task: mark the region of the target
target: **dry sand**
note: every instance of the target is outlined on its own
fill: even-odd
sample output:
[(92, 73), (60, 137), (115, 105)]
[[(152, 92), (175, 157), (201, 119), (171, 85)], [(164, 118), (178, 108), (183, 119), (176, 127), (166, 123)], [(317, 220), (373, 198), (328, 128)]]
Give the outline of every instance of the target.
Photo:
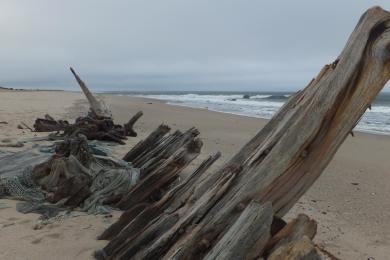
[[(389, 259), (390, 253), (390, 159), (390, 137), (360, 133), (356, 133), (354, 138), (348, 138), (324, 173), (290, 213), (287, 218), (302, 212), (317, 220), (320, 225), (315, 241), (320, 245), (342, 259)], [(116, 121), (125, 122), (133, 114), (139, 110), (143, 111), (144, 115), (136, 125), (139, 137), (129, 139), (126, 146), (118, 146), (115, 151), (118, 155), (122, 155), (133, 145), (161, 123), (166, 123), (174, 129), (186, 129), (195, 125), (200, 131), (204, 144), (202, 154), (193, 165), (197, 164), (205, 157), (219, 150), (224, 154), (217, 164), (221, 164), (228, 159), (265, 124), (266, 120), (226, 114), (204, 110), (167, 105), (160, 101), (122, 96), (107, 96), (103, 97), (111, 107)], [(32, 229), (39, 218), (36, 214), (21, 214), (15, 211), (15, 201), (0, 200), (11, 207), (6, 209), (0, 209), (0, 259), (89, 259), (94, 250), (103, 246), (107, 242), (94, 240), (96, 236), (118, 217), (117, 211), (109, 220), (99, 216), (82, 215), (45, 226), (39, 230)], [(72, 92), (0, 91), (0, 121), (8, 121), (6, 125), (0, 123), (0, 139), (7, 138), (23, 139), (36, 135), (26, 130), (17, 129), (17, 125), (22, 121), (31, 126), (36, 117), (49, 113), (54, 117), (72, 119), (86, 111), (87, 106), (81, 94)], [(24, 148), (12, 148), (12, 150), (19, 150)]]

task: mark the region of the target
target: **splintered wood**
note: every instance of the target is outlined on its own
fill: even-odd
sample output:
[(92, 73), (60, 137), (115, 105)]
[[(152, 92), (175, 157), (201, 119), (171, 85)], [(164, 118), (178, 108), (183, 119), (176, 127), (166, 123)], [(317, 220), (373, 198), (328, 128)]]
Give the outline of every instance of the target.
[(57, 132), (49, 135), (49, 139), (55, 140), (60, 139), (64, 139), (68, 137), (74, 137), (80, 134), (84, 135), (89, 140), (98, 140), (115, 142), (121, 144), (125, 144), (124, 140), (128, 137), (136, 137), (137, 135), (134, 129), (134, 125), (143, 114), (142, 111), (137, 112), (129, 121), (122, 126), (114, 123), (111, 112), (103, 100), (99, 99), (92, 94), (85, 83), (81, 79), (74, 69), (70, 68), (71, 72), (75, 77), (87, 99), (90, 106), (90, 111), (88, 115), (77, 118), (75, 122), (71, 125), (68, 121), (62, 120), (56, 120), (47, 113), (44, 118), (37, 118), (34, 125), (35, 132)]
[[(361, 18), (343, 50), (334, 63), (325, 66), (306, 88), (292, 96), (274, 117), (229, 161), (216, 171), (207, 172), (208, 164), (218, 156), (211, 157), (186, 179), (176, 185), (167, 185), (177, 177), (177, 171), (197, 156), (201, 141), (192, 140), (181, 150), (175, 151), (176, 135), (162, 139), (164, 128), (159, 129), (148, 139), (136, 146), (125, 158), (141, 166), (156, 163), (156, 168), (146, 178), (116, 205), (126, 210), (121, 218), (101, 235), (99, 239), (110, 239), (109, 243), (94, 256), (99, 259), (313, 259), (320, 259), (321, 250), (317, 250), (311, 240), (316, 232), (316, 223), (303, 215), (284, 226), (280, 220), (317, 179), (333, 157), (340, 146), (390, 77), (390, 14), (377, 6), (368, 10)], [(165, 150), (170, 151), (165, 163), (158, 162)], [(164, 193), (156, 199), (153, 193)], [(146, 150), (151, 158), (141, 155)]]

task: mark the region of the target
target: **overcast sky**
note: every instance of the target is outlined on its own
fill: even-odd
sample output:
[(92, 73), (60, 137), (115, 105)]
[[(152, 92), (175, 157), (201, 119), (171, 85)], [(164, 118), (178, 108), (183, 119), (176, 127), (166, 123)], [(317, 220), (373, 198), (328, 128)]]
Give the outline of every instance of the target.
[(374, 4), (390, 10), (390, 1), (329, 0), (325, 1), (301, 0), (288, 1), (232, 0), (143, 0), (136, 1), (101, 0), (0, 0), (0, 86), (44, 88), (79, 89), (67, 68), (72, 65), (93, 90), (253, 90), (295, 90), (304, 87), (317, 73), (324, 64), (332, 62), (340, 52), (362, 13)]

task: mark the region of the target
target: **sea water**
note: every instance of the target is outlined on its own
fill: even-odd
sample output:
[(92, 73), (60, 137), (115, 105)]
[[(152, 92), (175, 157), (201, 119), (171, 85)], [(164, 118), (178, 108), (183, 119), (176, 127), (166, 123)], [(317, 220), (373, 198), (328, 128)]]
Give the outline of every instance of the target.
[[(189, 107), (206, 109), (226, 113), (261, 118), (270, 119), (287, 100), (293, 93), (285, 92), (150, 92), (146, 93), (128, 92), (117, 92), (114, 94), (126, 95), (163, 100), (172, 105), (185, 106)], [(359, 123), (354, 130), (373, 133), (390, 135), (390, 93), (381, 93), (372, 104), (372, 109), (366, 111)]]

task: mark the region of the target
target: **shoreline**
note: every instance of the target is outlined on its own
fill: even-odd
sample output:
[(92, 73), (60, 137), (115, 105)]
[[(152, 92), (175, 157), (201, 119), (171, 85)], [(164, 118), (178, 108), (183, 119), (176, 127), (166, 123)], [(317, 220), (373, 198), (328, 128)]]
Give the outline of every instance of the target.
[[(114, 91), (110, 92), (104, 91), (99, 92), (94, 92), (100, 96), (121, 96), (140, 99), (150, 100), (155, 102), (158, 101), (164, 104), (172, 106), (183, 107), (201, 110), (214, 112), (244, 117), (249, 118), (254, 118), (269, 121), (270, 118), (259, 117), (236, 113), (225, 111), (210, 109), (208, 108), (196, 107), (184, 104), (179, 104), (169, 103), (171, 101), (154, 98), (147, 97), (135, 96), (131, 94), (125, 94), (119, 93), (122, 91)], [(82, 93), (81, 90), (45, 89), (17, 89), (4, 87), (0, 87), (0, 92), (53, 92), (76, 93)], [(354, 134), (355, 133), (383, 136), (390, 138), (390, 133), (383, 132), (357, 129), (353, 129)], [(220, 92), (223, 93), (230, 93), (241, 94), (247, 91), (238, 92), (234, 91), (226, 92)], [(188, 92), (188, 94), (193, 93), (206, 93), (209, 91), (196, 91), (192, 92)], [(152, 91), (149, 93), (163, 93), (160, 91)], [(283, 92), (265, 92), (263, 93), (285, 93)], [(166, 91), (169, 92), (176, 93), (181, 91)], [(390, 91), (386, 91), (382, 92), (390, 94)], [(144, 92), (139, 92), (139, 94), (146, 93)], [(210, 91), (214, 93), (218, 91)], [(255, 91), (251, 93), (256, 93)], [(292, 94), (295, 92), (291, 92)]]
[[(356, 132), (355, 137), (348, 136), (327, 168), (306, 194), (298, 202), (285, 218), (289, 219), (303, 212), (318, 222), (318, 230), (315, 242), (341, 259), (386, 259), (390, 252), (390, 197), (388, 169), (390, 169), (390, 136)], [(203, 145), (201, 154), (182, 175), (187, 174), (205, 158), (218, 151), (223, 152), (221, 157), (210, 169), (210, 173), (228, 160), (266, 124), (268, 120), (188, 107), (170, 105), (161, 100), (106, 94), (101, 96), (111, 108), (115, 122), (122, 124), (128, 121), (130, 117), (141, 110), (145, 113), (134, 126), (139, 137), (127, 139), (126, 144), (115, 146), (114, 155), (122, 156), (141, 139), (143, 139), (161, 123), (169, 125), (173, 130), (186, 130), (194, 126), (198, 128)], [(85, 259), (92, 258), (92, 252), (102, 247), (107, 242), (95, 240), (96, 236), (104, 230), (109, 224), (99, 216), (80, 217), (62, 221), (38, 231), (31, 229), (39, 215), (33, 214), (21, 214), (16, 212), (13, 202), (2, 200), (12, 208), (0, 209), (0, 224), (7, 225), (0, 230), (6, 239), (0, 240), (0, 249), (8, 259), (19, 259), (30, 253), (30, 259), (47, 259), (61, 251), (60, 259)], [(3, 101), (0, 105), (0, 121), (8, 121), (7, 125), (0, 125), (0, 139), (7, 138), (18, 140), (41, 134), (16, 128), (21, 121), (31, 125), (36, 118), (48, 113), (56, 119), (67, 119), (73, 121), (78, 116), (87, 112), (87, 103), (81, 92), (6, 91), (0, 93)], [(17, 151), (27, 149), (27, 143), (25, 148), (13, 149)], [(116, 220), (114, 215), (110, 222)]]
[[(183, 104), (184, 105), (170, 103), (170, 101), (163, 100), (155, 98), (142, 97), (129, 95), (115, 94), (107, 94), (101, 93), (101, 95), (125, 96), (132, 98), (148, 100), (156, 102), (157, 101), (167, 105), (179, 107), (183, 107), (195, 109), (200, 110), (213, 112), (232, 115), (243, 117), (250, 118), (260, 119), (268, 122), (270, 119), (265, 118), (261, 117), (256, 117), (243, 114), (234, 113), (230, 112), (224, 111), (215, 110), (206, 108), (196, 107), (191, 106)], [(362, 130), (355, 130), (354, 128), (353, 132), (362, 134), (375, 135), (389, 137), (389, 141), (390, 139), (390, 133), (386, 133), (377, 131), (372, 131), (366, 130), (368, 131)]]
[[(286, 220), (300, 213), (305, 213), (318, 222), (318, 231), (315, 241), (341, 259), (366, 259), (370, 257), (377, 259), (385, 259), (390, 253), (390, 224), (388, 220), (390, 216), (390, 198), (388, 171), (390, 164), (388, 157), (390, 153), (390, 136), (356, 132), (355, 137), (348, 136), (324, 172), (305, 195), (300, 200), (286, 216)], [(222, 156), (214, 166), (214, 170), (228, 160), (266, 124), (267, 120), (258, 118), (248, 117), (183, 106), (172, 106), (161, 100), (126, 96), (105, 95), (104, 99), (110, 104), (115, 117), (121, 118), (128, 114), (123, 111), (131, 108), (133, 113), (142, 110), (144, 114), (136, 128), (150, 131), (162, 123), (172, 126), (173, 130), (177, 129), (184, 130), (194, 126), (200, 130), (200, 137), (204, 143), (201, 156), (195, 163), (218, 150), (222, 152)]]

